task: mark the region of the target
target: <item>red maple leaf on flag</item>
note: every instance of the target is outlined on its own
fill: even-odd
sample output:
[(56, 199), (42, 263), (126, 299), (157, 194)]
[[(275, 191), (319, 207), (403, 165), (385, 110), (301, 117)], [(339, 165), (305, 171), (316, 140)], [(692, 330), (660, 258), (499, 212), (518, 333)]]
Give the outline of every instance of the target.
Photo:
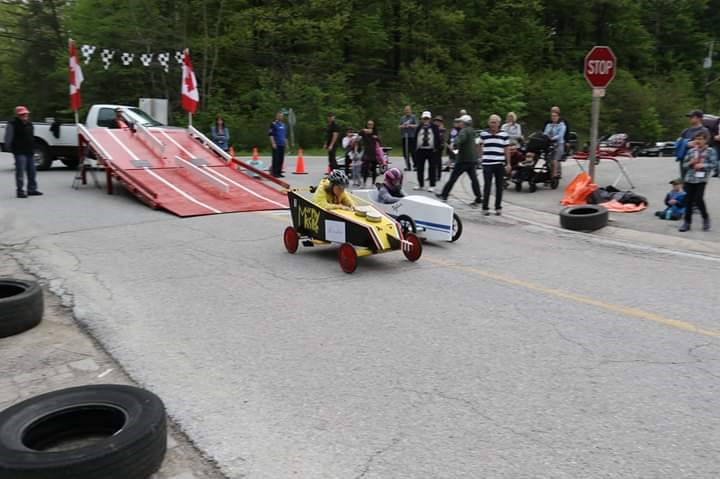
[(187, 89), (188, 92), (192, 92), (195, 88), (194, 82), (193, 81), (193, 77), (191, 73), (188, 73), (185, 78), (185, 82)]

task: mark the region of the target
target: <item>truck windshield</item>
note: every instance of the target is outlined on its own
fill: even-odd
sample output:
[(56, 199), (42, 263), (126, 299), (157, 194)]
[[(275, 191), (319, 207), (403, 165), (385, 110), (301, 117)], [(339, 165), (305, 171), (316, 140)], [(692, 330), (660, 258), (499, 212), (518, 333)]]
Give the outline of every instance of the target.
[(162, 126), (162, 124), (154, 119), (146, 113), (140, 109), (133, 107), (125, 108), (124, 111), (130, 118), (133, 122), (142, 124), (143, 126), (148, 127)]

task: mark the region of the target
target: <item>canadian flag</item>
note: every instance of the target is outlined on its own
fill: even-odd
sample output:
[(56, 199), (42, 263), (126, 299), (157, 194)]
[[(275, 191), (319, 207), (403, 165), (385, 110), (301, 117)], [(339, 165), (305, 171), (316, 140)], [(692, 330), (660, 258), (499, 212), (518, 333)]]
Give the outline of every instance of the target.
[(68, 63), (69, 83), (70, 103), (72, 111), (77, 111), (80, 107), (82, 102), (81, 100), (80, 87), (84, 79), (77, 55), (76, 46), (74, 41), (70, 39), (69, 44), (69, 65)]
[(183, 58), (181, 94), (181, 101), (183, 109), (191, 113), (195, 113), (199, 102), (199, 90), (198, 92), (196, 77), (194, 73), (190, 58), (189, 50), (185, 48)]

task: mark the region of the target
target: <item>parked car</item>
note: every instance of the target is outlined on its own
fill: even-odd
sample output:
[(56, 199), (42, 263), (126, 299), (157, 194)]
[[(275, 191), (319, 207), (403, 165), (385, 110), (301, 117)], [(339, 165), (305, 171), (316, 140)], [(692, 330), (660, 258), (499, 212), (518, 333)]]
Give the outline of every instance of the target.
[(675, 155), (675, 141), (663, 141), (661, 142), (656, 142), (654, 146), (647, 147), (645, 148), (641, 148), (636, 156), (661, 157), (669, 157)]
[[(58, 121), (46, 122), (33, 122), (35, 139), (35, 151), (34, 156), (37, 169), (46, 170), (50, 168), (55, 160), (59, 160), (69, 168), (75, 168), (79, 165), (78, 154), (78, 139), (77, 126), (73, 123), (62, 124)], [(111, 125), (115, 117), (117, 108), (122, 108), (125, 116), (131, 123), (139, 123), (147, 127), (162, 125), (142, 110), (136, 107), (119, 105), (98, 104), (92, 106), (88, 112), (84, 125), (88, 128), (101, 127), (107, 127)], [(4, 143), (5, 131), (7, 122), (0, 122), (0, 148), (5, 151)]]

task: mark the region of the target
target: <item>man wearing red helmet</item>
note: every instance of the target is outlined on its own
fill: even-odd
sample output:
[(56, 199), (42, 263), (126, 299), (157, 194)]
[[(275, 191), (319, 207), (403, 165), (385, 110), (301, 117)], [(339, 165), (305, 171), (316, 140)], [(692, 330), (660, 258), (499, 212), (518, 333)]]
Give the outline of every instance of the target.
[[(13, 154), (15, 159), (16, 187), (16, 193), (18, 198), (26, 198), (29, 196), (38, 196), (43, 194), (37, 189), (36, 174), (36, 168), (34, 160), (34, 130), (32, 122), (30, 122), (29, 117), (30, 111), (24, 106), (17, 106), (15, 109), (15, 118), (7, 124), (4, 142), (5, 149)], [(25, 192), (24, 185), (25, 176), (27, 176), (27, 193)]]

